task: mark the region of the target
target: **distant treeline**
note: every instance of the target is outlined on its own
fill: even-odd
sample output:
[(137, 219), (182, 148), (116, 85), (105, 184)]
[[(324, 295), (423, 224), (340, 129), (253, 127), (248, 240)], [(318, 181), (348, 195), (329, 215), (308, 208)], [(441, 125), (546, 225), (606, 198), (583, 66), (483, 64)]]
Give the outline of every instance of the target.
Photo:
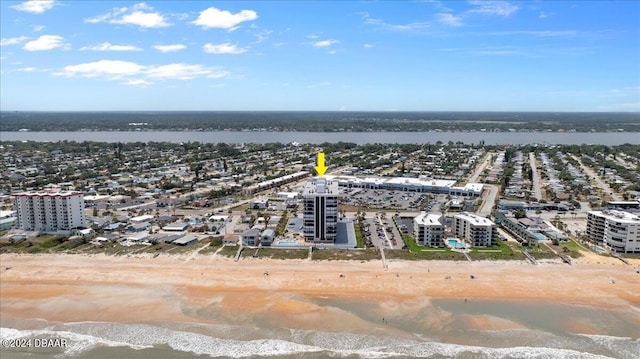
[(443, 131), (464, 131), (475, 130), (498, 131), (519, 130), (555, 131), (560, 129), (583, 132), (594, 131), (617, 131), (640, 132), (640, 113), (554, 113), (532, 112), (269, 112), (258, 112), (0, 112), (0, 131), (18, 131), (23, 128), (32, 131), (62, 131), (149, 130), (153, 131), (170, 130), (197, 130), (208, 131), (231, 130), (239, 131), (248, 130), (333, 132), (348, 131), (362, 132), (369, 131), (390, 131), (401, 132), (442, 130)]

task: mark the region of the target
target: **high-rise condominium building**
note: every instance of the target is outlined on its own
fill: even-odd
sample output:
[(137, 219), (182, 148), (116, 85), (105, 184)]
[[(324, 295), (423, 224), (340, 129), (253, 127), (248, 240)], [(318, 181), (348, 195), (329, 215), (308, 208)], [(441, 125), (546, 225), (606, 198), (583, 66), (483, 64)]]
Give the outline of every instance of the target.
[(414, 219), (414, 236), (417, 244), (432, 247), (444, 247), (444, 234), (445, 228), (442, 215), (434, 214), (430, 214), (423, 212)]
[(304, 205), (303, 230), (305, 241), (317, 243), (334, 243), (336, 238), (338, 215), (338, 186), (337, 182), (320, 177), (316, 177), (307, 182), (302, 192), (304, 201)]
[(487, 218), (478, 216), (474, 214), (463, 213), (454, 215), (453, 219), (452, 232), (458, 237), (470, 243), (473, 247), (488, 246), (496, 245), (498, 236), (496, 225)]
[(23, 230), (30, 231), (50, 232), (65, 231), (85, 227), (84, 201), (82, 192), (25, 192), (12, 195), (14, 199), (14, 206), (17, 213), (17, 227)]
[(616, 252), (627, 253), (640, 253), (640, 217), (627, 212), (615, 210), (607, 210), (603, 211), (592, 211), (588, 212), (587, 225), (587, 234), (588, 238)]

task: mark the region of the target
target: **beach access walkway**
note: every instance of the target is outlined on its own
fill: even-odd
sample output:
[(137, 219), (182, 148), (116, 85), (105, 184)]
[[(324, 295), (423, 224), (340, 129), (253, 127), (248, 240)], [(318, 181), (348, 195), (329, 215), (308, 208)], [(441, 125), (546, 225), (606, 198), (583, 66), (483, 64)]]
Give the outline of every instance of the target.
[(388, 270), (388, 263), (387, 263), (384, 251), (384, 248), (380, 247), (379, 246), (379, 250), (380, 250), (383, 267), (384, 270)]

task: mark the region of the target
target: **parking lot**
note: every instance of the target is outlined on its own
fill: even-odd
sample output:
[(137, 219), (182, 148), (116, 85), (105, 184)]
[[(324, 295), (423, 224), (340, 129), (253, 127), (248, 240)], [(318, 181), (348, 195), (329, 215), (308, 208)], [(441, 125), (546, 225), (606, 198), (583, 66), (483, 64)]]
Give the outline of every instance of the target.
[(353, 188), (344, 190), (344, 196), (340, 199), (344, 204), (371, 209), (402, 210), (407, 211), (422, 210), (426, 210), (426, 204), (436, 195), (425, 193), (421, 193), (401, 191), (383, 190)]
[(373, 218), (369, 218), (365, 219), (365, 245), (388, 249), (401, 249), (404, 245), (400, 233), (391, 219), (384, 214), (380, 212)]

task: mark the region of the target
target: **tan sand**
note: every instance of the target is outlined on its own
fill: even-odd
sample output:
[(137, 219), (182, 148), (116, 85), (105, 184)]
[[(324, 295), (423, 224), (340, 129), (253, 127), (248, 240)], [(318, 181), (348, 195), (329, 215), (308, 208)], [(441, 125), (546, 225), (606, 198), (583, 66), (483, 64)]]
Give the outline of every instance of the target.
[[(405, 261), (391, 261), (386, 272), (380, 262), (243, 259), (239, 262), (215, 256), (116, 257), (101, 255), (90, 256), (57, 254), (33, 255), (1, 254), (0, 259), (0, 318), (42, 318), (55, 321), (165, 322), (170, 321), (259, 325), (310, 329), (321, 320), (327, 330), (356, 330), (371, 326), (371, 322), (337, 307), (319, 305), (316, 300), (331, 300), (335, 298), (371, 306), (371, 311), (380, 317), (410, 315), (433, 299), (453, 298), (544, 301), (616, 308), (640, 313), (640, 275), (635, 272), (640, 264), (637, 260), (630, 265), (603, 257), (586, 257), (570, 266), (556, 261), (544, 261), (537, 266), (518, 261), (491, 262)], [(468, 317), (469, 327), (496, 329), (518, 328), (517, 324), (485, 317)], [(424, 325), (432, 327), (438, 322), (447, 320), (446, 313), (434, 313)], [(584, 323), (575, 323), (576, 329), (587, 332), (594, 331)]]

